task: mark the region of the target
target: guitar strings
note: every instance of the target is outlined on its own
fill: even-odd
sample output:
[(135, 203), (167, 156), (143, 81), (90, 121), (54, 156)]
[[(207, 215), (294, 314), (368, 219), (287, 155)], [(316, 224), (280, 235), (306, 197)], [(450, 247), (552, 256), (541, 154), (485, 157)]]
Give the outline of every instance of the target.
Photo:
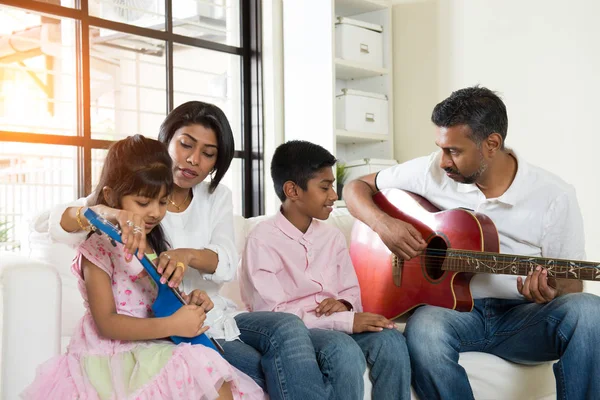
[[(447, 252), (461, 253), (467, 256), (473, 256), (477, 258), (483, 258), (487, 260), (493, 261), (499, 264), (515, 264), (527, 262), (531, 263), (535, 263), (535, 258), (541, 262), (548, 261), (552, 261), (555, 266), (560, 263), (573, 264), (585, 264), (585, 266), (581, 265), (577, 267), (584, 268), (596, 269), (600, 268), (600, 263), (593, 262), (541, 257), (532, 256), (533, 260), (522, 260), (528, 257), (527, 256), (519, 255), (514, 255), (499, 253), (485, 252), (481, 252), (469, 250), (457, 249), (450, 249), (446, 250), (438, 249), (429, 249), (424, 252), (420, 252), (418, 256), (424, 256), (436, 259), (464, 260), (464, 258), (459, 256), (446, 256)], [(521, 261), (507, 260), (508, 261), (499, 260), (499, 258), (510, 258), (512, 257), (522, 259)]]
[[(421, 252), (418, 257), (423, 257), (435, 260), (465, 261), (464, 257), (456, 256), (446, 256), (449, 250), (457, 253), (462, 252), (468, 255), (472, 255), (482, 259), (483, 256), (483, 261), (487, 261), (495, 263), (493, 267), (485, 266), (487, 268), (494, 269), (499, 267), (516, 266), (520, 269), (528, 269), (531, 267), (524, 265), (517, 265), (526, 262), (532, 264), (541, 265), (532, 261), (518, 261), (506, 260), (508, 261), (499, 260), (496, 258), (511, 257), (513, 256), (501, 253), (481, 252), (468, 250), (456, 249), (442, 250), (444, 249), (430, 249), (425, 252)], [(542, 257), (534, 257), (543, 260), (555, 261), (550, 268), (546, 267), (549, 271), (557, 271), (558, 273), (567, 272), (559, 270), (568, 266), (558, 264), (561, 262), (568, 264), (579, 264), (584, 263), (589, 265), (579, 265), (573, 266), (579, 270), (589, 271), (589, 272), (600, 269), (600, 265), (585, 261), (576, 261), (560, 259), (546, 259)], [(454, 271), (460, 270), (461, 266), (444, 266), (443, 261), (441, 265), (431, 266), (426, 267), (429, 269), (436, 269)], [(527, 256), (520, 256), (516, 255), (513, 257), (521, 258)]]

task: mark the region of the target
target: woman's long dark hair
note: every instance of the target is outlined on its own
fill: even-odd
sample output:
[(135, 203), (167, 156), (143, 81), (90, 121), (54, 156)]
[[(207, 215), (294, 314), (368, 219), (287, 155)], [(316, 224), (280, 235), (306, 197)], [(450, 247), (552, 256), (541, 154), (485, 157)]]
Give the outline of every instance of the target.
[[(110, 207), (121, 208), (121, 199), (127, 195), (138, 195), (150, 198), (156, 198), (165, 186), (167, 195), (171, 193), (174, 185), (172, 171), (172, 160), (165, 145), (157, 140), (147, 138), (138, 134), (116, 142), (109, 148), (96, 190), (96, 196), (91, 205), (103, 204)], [(163, 231), (159, 223), (147, 236), (147, 242), (157, 254), (167, 250), (169, 246)], [(115, 204), (110, 203), (105, 197), (102, 190), (106, 186), (112, 188)]]
[(215, 132), (218, 147), (217, 154), (217, 159), (214, 168), (214, 174), (209, 187), (209, 192), (213, 193), (230, 166), (234, 155), (234, 139), (232, 130), (228, 120), (223, 111), (218, 107), (212, 104), (198, 101), (190, 101), (180, 105), (170, 112), (161, 125), (158, 137), (158, 140), (168, 146), (176, 131), (182, 127), (193, 125), (200, 125), (207, 129), (211, 129)]

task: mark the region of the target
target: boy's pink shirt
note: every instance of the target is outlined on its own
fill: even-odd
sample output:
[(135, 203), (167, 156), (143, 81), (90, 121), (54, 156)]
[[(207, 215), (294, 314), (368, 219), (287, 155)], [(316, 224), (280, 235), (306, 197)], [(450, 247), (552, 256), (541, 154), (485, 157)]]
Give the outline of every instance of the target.
[[(353, 333), (354, 312), (362, 312), (358, 280), (352, 264), (343, 234), (336, 228), (314, 219), (309, 228), (304, 234), (285, 218), (280, 211), (275, 216), (258, 224), (248, 236), (242, 260), (242, 267), (240, 273), (240, 283), (242, 298), (249, 311), (275, 311), (292, 313), (300, 317), (309, 328), (329, 329)], [(338, 312), (328, 316), (317, 317), (315, 311), (318, 305), (327, 298), (331, 298), (348, 301), (353, 307), (353, 311)]]

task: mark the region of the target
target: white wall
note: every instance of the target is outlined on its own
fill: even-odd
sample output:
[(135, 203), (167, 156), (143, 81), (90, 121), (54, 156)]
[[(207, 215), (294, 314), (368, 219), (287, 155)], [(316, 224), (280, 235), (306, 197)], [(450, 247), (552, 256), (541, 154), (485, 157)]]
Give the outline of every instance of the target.
[(334, 67), (331, 61), (333, 50), (333, 28), (334, 12), (330, 0), (285, 0), (283, 4), (283, 49), (285, 70), (284, 74), (285, 130), (285, 140), (306, 140), (320, 145), (335, 155), (334, 116), (330, 110), (335, 110), (333, 92), (335, 86), (334, 75)]
[(434, 105), (458, 88), (479, 84), (499, 92), (507, 105), (509, 120), (507, 144), (528, 160), (557, 174), (576, 187), (580, 206), (584, 216), (588, 259), (600, 260), (600, 209), (596, 206), (600, 195), (600, 179), (597, 175), (600, 141), (596, 119), (600, 109), (600, 25), (596, 22), (600, 13), (600, 2), (596, 0), (572, 0), (568, 2), (555, 0), (424, 0), (402, 2), (394, 7), (394, 54), (395, 138), (395, 156), (400, 162), (426, 153), (434, 149), (434, 130), (429, 118)]
[(262, 61), (263, 87), (264, 159), (265, 215), (275, 214), (279, 209), (281, 202), (275, 193), (270, 173), (270, 166), (273, 153), (277, 146), (284, 142), (284, 111), (283, 88), (283, 7), (282, 0), (269, 0), (262, 3), (262, 31), (263, 38)]

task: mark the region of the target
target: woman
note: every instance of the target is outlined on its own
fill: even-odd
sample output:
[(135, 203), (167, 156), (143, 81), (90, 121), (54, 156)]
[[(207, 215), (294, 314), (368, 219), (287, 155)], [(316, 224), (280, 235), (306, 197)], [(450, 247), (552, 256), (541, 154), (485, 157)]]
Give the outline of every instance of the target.
[[(291, 314), (271, 312), (244, 313), (238, 311), (232, 301), (219, 295), (221, 285), (235, 278), (238, 262), (233, 229), (233, 211), (231, 191), (219, 183), (229, 168), (234, 154), (233, 134), (227, 118), (219, 108), (211, 104), (195, 101), (182, 104), (170, 113), (160, 127), (159, 140), (167, 145), (173, 162), (174, 189), (168, 200), (167, 214), (161, 223), (172, 249), (159, 254), (158, 270), (171, 285), (176, 286), (181, 282), (183, 292), (190, 293), (191, 301), (200, 305), (207, 300), (204, 290), (215, 304), (207, 315), (206, 324), (210, 327), (209, 332), (223, 347), (226, 360), (253, 379), (268, 392), (272, 399), (323, 399), (328, 397), (329, 386), (323, 380), (312, 343), (307, 330), (300, 319)], [(56, 207), (50, 214), (49, 232), (53, 240), (76, 246), (85, 239), (87, 222), (78, 211), (81, 205), (86, 205), (91, 196), (71, 204)], [(136, 251), (141, 258), (146, 248), (143, 217), (130, 212), (100, 205), (91, 207), (109, 220), (120, 225), (127, 255), (126, 259), (131, 259)], [(210, 175), (210, 183), (203, 181)]]

